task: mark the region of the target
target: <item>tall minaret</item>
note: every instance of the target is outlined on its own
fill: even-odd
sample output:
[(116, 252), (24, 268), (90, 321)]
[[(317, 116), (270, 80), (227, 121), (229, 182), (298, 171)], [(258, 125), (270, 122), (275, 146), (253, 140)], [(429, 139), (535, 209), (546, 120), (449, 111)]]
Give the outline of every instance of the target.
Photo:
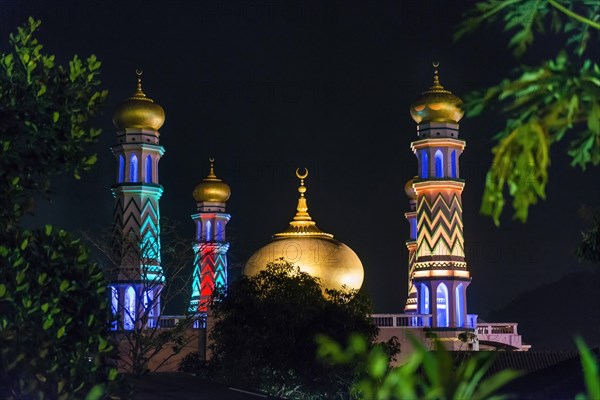
[[(417, 292), (417, 311), (422, 314), (432, 314), (432, 327), (463, 327), (467, 325), (466, 291), (471, 279), (465, 260), (463, 231), (461, 194), (465, 184), (460, 178), (458, 160), (465, 146), (465, 141), (458, 139), (459, 127), (458, 123), (464, 114), (461, 108), (462, 100), (443, 87), (440, 83), (437, 70), (438, 64), (434, 64), (434, 75), (433, 86), (411, 105), (411, 115), (417, 124), (417, 140), (411, 143), (411, 147), (418, 160), (418, 177), (414, 179), (412, 186), (416, 195), (416, 233), (415, 258), (412, 275), (412, 280)], [(408, 212), (407, 218), (412, 218)]]
[(114, 254), (118, 265), (109, 276), (113, 314), (118, 315), (117, 324), (112, 328), (130, 330), (137, 326), (153, 326), (160, 313), (160, 295), (165, 281), (160, 258), (160, 224), (159, 201), (164, 188), (159, 184), (158, 163), (165, 150), (159, 143), (159, 130), (166, 117), (163, 108), (143, 93), (141, 82), (141, 71), (137, 71), (137, 89), (133, 95), (118, 105), (114, 113), (113, 122), (117, 129), (117, 144), (111, 147), (117, 165), (116, 183), (110, 188), (115, 198), (113, 243)]
[(215, 288), (227, 289), (227, 252), (230, 244), (226, 241), (226, 233), (225, 228), (231, 216), (225, 212), (226, 208), (226, 202), (231, 195), (230, 187), (214, 174), (214, 159), (210, 158), (210, 174), (199, 184), (194, 189), (193, 196), (197, 203), (197, 213), (191, 216), (196, 226), (196, 241), (193, 247), (195, 254), (190, 312), (207, 313), (207, 307)]
[(416, 213), (417, 196), (413, 186), (415, 179), (419, 179), (417, 175), (405, 184), (405, 193), (409, 199), (410, 211), (405, 213), (405, 217), (409, 223), (409, 240), (406, 241), (406, 245), (408, 250), (408, 289), (407, 298), (404, 310), (407, 313), (417, 313), (417, 289), (413, 282), (414, 269), (416, 256), (417, 234), (417, 211)]

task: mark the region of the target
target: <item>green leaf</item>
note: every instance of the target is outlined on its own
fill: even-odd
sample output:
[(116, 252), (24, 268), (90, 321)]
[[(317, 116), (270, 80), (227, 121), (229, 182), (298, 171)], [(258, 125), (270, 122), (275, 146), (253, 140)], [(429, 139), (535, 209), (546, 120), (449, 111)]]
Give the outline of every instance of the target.
[(66, 328), (65, 326), (61, 326), (58, 330), (56, 336), (57, 338), (61, 338), (65, 334)]
[(5, 295), (7, 291), (7, 289), (5, 284), (0, 284), (0, 298), (3, 298)]
[(52, 225), (48, 224), (46, 224), (45, 227), (45, 234), (46, 236), (50, 236), (50, 233), (51, 235), (53, 229)]
[(584, 377), (589, 399), (600, 399), (600, 371), (598, 363), (591, 351), (588, 348), (582, 338), (578, 336), (575, 339), (576, 344), (580, 354)]
[(27, 247), (29, 242), (28, 238), (25, 238), (21, 244), (20, 247), (21, 250), (25, 250)]
[(64, 279), (61, 283), (59, 288), (60, 292), (64, 292), (66, 290), (70, 287), (70, 285), (69, 281), (65, 280)]
[(53, 111), (52, 118), (54, 123), (55, 123), (59, 120), (60, 114), (59, 112), (55, 111), (54, 113)]
[(97, 400), (102, 399), (105, 393), (105, 385), (103, 384), (97, 384), (89, 391), (85, 398), (85, 400)]
[(54, 321), (51, 315), (48, 315), (43, 324), (43, 330), (47, 330), (53, 325)]

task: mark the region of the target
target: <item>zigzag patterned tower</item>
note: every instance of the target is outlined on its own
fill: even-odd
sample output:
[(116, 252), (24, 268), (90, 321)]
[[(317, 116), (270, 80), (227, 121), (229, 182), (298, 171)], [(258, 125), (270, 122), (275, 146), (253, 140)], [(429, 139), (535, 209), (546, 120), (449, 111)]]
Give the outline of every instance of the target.
[(414, 250), (414, 262), (410, 267), (409, 272), (413, 289), (409, 288), (417, 299), (416, 311), (422, 314), (432, 314), (431, 327), (463, 327), (467, 325), (466, 291), (471, 279), (465, 260), (463, 231), (461, 194), (465, 184), (460, 178), (458, 160), (465, 146), (465, 142), (458, 139), (458, 121), (463, 117), (460, 107), (463, 102), (440, 84), (436, 64), (433, 86), (418, 100), (411, 107), (411, 114), (417, 125), (417, 135), (419, 139), (411, 143), (411, 147), (418, 160), (419, 175), (412, 182), (412, 195), (407, 191), (412, 201), (416, 201), (416, 212), (406, 213), (409, 220), (416, 217), (416, 233), (407, 244), (409, 248), (409, 255)]
[(114, 113), (113, 122), (117, 129), (118, 144), (110, 147), (117, 161), (116, 184), (110, 188), (116, 201), (113, 216), (113, 257), (116, 266), (109, 276), (112, 308), (115, 317), (114, 329), (132, 330), (136, 327), (153, 326), (160, 313), (160, 295), (165, 282), (160, 255), (160, 221), (159, 201), (164, 188), (158, 183), (158, 163), (165, 150), (159, 143), (159, 129), (164, 122), (165, 117), (164, 110), (143, 93), (141, 83), (141, 71), (137, 71), (138, 79), (136, 92), (117, 107)]
[(190, 303), (190, 312), (206, 313), (208, 304), (216, 288), (227, 289), (227, 252), (230, 244), (226, 241), (225, 227), (231, 217), (225, 213), (226, 203), (231, 194), (229, 186), (214, 175), (214, 159), (210, 158), (210, 174), (194, 189), (193, 196), (197, 203), (198, 213), (191, 216), (196, 225), (196, 242), (193, 247), (195, 255), (192, 288), (192, 295)]

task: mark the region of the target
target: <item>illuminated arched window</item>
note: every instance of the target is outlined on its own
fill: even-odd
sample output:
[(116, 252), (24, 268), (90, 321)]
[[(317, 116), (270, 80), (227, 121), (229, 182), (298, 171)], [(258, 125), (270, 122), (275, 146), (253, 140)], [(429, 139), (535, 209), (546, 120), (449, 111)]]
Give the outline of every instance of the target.
[(205, 235), (205, 240), (207, 241), (211, 241), (212, 239), (212, 231), (211, 222), (209, 221), (206, 222)]
[(439, 283), (436, 293), (437, 301), (437, 327), (448, 327), (449, 318), (448, 299), (448, 291), (447, 286), (443, 283)]
[(464, 324), (463, 317), (465, 301), (464, 303), (464, 296), (463, 285), (461, 282), (456, 288), (455, 299), (456, 297), (456, 316), (457, 326), (461, 328)]
[(415, 218), (411, 218), (410, 223), (411, 233), (410, 235), (412, 240), (416, 240), (417, 238), (417, 219)]
[(124, 330), (133, 330), (136, 316), (136, 305), (135, 292), (134, 287), (130, 286), (125, 290), (124, 313)]
[(117, 318), (119, 308), (118, 301), (118, 293), (116, 288), (112, 286), (109, 286), (110, 292), (111, 311), (113, 318), (111, 321), (111, 330), (117, 330), (118, 328), (118, 316)]
[(145, 183), (152, 183), (153, 179), (152, 178), (152, 159), (150, 155), (149, 154), (146, 158), (145, 163)]
[(130, 159), (130, 182), (138, 182), (138, 160), (136, 155), (134, 154), (133, 153)]
[(427, 150), (421, 150), (421, 178), (428, 178), (428, 155), (426, 151)]
[(453, 178), (457, 178), (457, 166), (456, 151), (454, 150), (452, 150), (451, 155), (451, 177)]
[(123, 155), (119, 155), (119, 160), (118, 183), (122, 183), (124, 181), (125, 169), (125, 163)]
[(426, 284), (421, 284), (421, 289), (419, 294), (420, 312), (422, 314), (428, 314), (430, 313), (429, 300), (429, 290)]
[(201, 221), (197, 221), (197, 230), (196, 237), (199, 242), (201, 239), (202, 229), (202, 225)]
[(435, 177), (437, 178), (441, 178), (444, 176), (443, 165), (443, 155), (441, 151), (437, 150), (435, 153)]
[(223, 224), (221, 221), (217, 221), (216, 228), (216, 234), (215, 232), (216, 239), (217, 241), (221, 241), (224, 240), (224, 233)]

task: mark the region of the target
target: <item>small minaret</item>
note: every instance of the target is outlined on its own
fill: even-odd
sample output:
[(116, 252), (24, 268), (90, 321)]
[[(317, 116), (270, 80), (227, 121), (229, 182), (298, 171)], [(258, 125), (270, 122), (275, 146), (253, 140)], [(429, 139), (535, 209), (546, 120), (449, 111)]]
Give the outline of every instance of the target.
[(193, 247), (195, 253), (190, 312), (205, 313), (215, 288), (227, 289), (227, 252), (230, 244), (226, 241), (226, 225), (231, 217), (226, 211), (226, 202), (231, 195), (230, 187), (214, 174), (214, 159), (210, 158), (210, 173), (201, 183), (196, 186), (193, 192), (193, 196), (197, 203), (197, 213), (191, 216), (196, 226), (196, 240)]
[(117, 106), (113, 116), (113, 122), (117, 129), (117, 144), (110, 148), (116, 160), (116, 183), (110, 187), (115, 200), (113, 231), (113, 255), (117, 265), (109, 275), (110, 294), (113, 314), (117, 316), (113, 330), (131, 330), (138, 326), (153, 326), (160, 313), (160, 295), (165, 282), (160, 255), (160, 224), (159, 201), (164, 188), (159, 184), (158, 163), (165, 151), (159, 143), (159, 130), (165, 119), (164, 109), (143, 93), (141, 82), (141, 71), (137, 71), (137, 89), (133, 95)]
[(462, 100), (444, 88), (439, 81), (437, 66), (435, 63), (433, 86), (422, 95), (411, 107), (411, 115), (417, 124), (417, 140), (411, 143), (411, 147), (418, 160), (418, 177), (413, 180), (412, 186), (416, 195), (416, 235), (415, 260), (412, 269), (412, 280), (417, 292), (418, 313), (432, 315), (431, 327), (467, 327), (466, 290), (471, 280), (465, 259), (462, 216), (462, 205), (461, 194), (465, 184), (460, 178), (458, 161), (466, 143), (459, 139), (459, 120), (463, 117)]
[(417, 290), (413, 282), (414, 269), (417, 241), (417, 211), (416, 213), (417, 196), (414, 190), (413, 185), (415, 179), (418, 179), (418, 175), (409, 180), (405, 186), (405, 192), (408, 198), (409, 198), (410, 212), (405, 213), (405, 217), (409, 223), (410, 230), (409, 233), (409, 240), (406, 241), (406, 245), (408, 250), (408, 290), (406, 303), (404, 309), (405, 313), (417, 313)]

